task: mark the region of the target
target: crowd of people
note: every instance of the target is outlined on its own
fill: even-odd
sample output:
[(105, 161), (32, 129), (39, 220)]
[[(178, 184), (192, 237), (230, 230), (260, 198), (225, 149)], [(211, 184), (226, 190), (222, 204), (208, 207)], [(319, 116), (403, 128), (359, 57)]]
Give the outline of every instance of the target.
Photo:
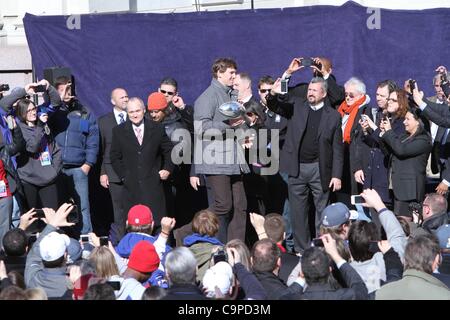
[[(378, 82), (373, 103), (362, 80), (353, 76), (341, 86), (335, 78), (330, 58), (293, 58), (281, 77), (264, 76), (257, 82), (258, 94), (253, 96), (251, 75), (238, 71), (237, 63), (229, 58), (219, 58), (212, 64), (212, 82), (192, 105), (187, 105), (179, 94), (176, 79), (164, 77), (157, 91), (148, 95), (146, 104), (140, 97), (129, 97), (125, 88), (111, 88), (112, 111), (97, 119), (75, 95), (71, 78), (61, 76), (54, 83), (44, 80), (0, 94), (0, 282), (0, 299), (169, 300), (255, 300), (329, 299), (336, 300), (398, 299), (450, 299), (450, 231), (448, 208), (450, 177), (450, 88), (446, 67), (438, 67), (432, 82), (437, 95), (425, 98), (416, 81), (408, 79), (401, 86), (389, 79)], [(94, 233), (89, 200), (89, 175), (94, 176), (94, 166), (100, 166), (99, 184), (109, 192), (114, 218), (107, 236)], [(292, 84), (292, 74), (310, 68), (312, 77), (309, 83)], [(33, 97), (42, 91), (43, 103), (37, 106)], [(17, 227), (13, 220), (16, 215), (21, 217)]]

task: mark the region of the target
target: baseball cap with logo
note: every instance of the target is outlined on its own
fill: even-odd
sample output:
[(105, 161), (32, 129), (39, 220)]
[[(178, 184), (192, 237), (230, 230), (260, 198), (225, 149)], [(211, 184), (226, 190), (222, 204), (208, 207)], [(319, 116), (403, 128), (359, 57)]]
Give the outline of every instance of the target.
[(128, 215), (128, 225), (137, 226), (148, 225), (152, 223), (153, 221), (153, 216), (151, 211), (149, 207), (141, 204), (139, 204), (134, 206), (129, 210)]
[(338, 226), (347, 222), (350, 218), (351, 213), (348, 207), (344, 203), (339, 202), (328, 205), (323, 211), (322, 216), (322, 225), (325, 227), (333, 227)]

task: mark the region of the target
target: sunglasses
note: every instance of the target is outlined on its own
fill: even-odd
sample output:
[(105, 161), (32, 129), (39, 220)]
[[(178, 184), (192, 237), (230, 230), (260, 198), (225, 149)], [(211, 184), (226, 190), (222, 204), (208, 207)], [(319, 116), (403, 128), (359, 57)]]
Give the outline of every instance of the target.
[(270, 92), (271, 89), (259, 89), (259, 92), (262, 93)]
[(346, 91), (345, 96), (346, 97), (353, 98), (356, 96), (352, 93), (347, 93)]
[(171, 96), (175, 94), (175, 92), (168, 91), (160, 89), (160, 91), (161, 93), (171, 95)]

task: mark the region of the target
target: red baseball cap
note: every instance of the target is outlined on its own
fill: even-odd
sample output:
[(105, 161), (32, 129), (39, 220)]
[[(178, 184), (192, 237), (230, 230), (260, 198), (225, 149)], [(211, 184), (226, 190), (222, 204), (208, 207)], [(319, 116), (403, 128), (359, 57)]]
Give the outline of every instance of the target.
[(129, 210), (128, 215), (128, 225), (138, 226), (151, 224), (153, 221), (153, 216), (151, 211), (149, 207), (141, 204), (139, 204), (134, 206)]

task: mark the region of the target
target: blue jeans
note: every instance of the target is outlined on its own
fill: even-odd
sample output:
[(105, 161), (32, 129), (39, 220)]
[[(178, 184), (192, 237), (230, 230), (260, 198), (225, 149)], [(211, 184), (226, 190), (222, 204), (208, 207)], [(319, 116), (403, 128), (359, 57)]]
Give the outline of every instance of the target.
[[(89, 196), (88, 177), (81, 169), (81, 167), (77, 168), (62, 168), (63, 177), (71, 193), (73, 194), (73, 198), (80, 209), (82, 218), (82, 223), (81, 234), (85, 234), (89, 233), (93, 231), (91, 221), (89, 200)], [(64, 200), (67, 201), (68, 199)]]
[[(286, 233), (285, 240), (286, 246), (289, 251), (292, 251), (294, 248), (294, 243), (292, 231), (291, 219), (289, 201), (287, 197), (284, 203), (283, 211), (282, 215), (285, 223), (285, 235)], [(288, 184), (288, 174), (280, 172), (280, 175), (285, 183)]]

